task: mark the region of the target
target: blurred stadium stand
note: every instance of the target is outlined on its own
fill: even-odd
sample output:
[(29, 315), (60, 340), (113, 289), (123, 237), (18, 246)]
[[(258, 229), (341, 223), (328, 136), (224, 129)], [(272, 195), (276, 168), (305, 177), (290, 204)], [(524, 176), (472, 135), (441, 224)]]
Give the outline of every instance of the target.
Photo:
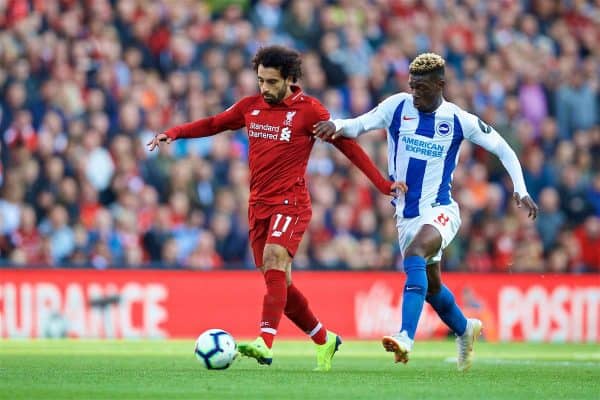
[[(366, 111), (391, 94), (406, 90), (409, 60), (422, 51), (436, 51), (448, 60), (446, 98), (481, 116), (505, 137), (521, 159), (529, 191), (542, 210), (534, 223), (512, 205), (510, 181), (495, 157), (465, 142), (455, 174), (454, 196), (461, 205), (463, 226), (446, 253), (444, 267), (447, 271), (600, 273), (600, 1), (353, 0), (166, 1), (136, 0), (11, 0), (0, 2), (0, 121), (2, 182), (0, 204), (0, 262), (5, 266), (45, 265), (102, 268), (184, 268), (189, 269), (254, 268), (247, 244), (247, 136), (242, 130), (205, 139), (180, 141), (151, 154), (144, 147), (153, 134), (173, 125), (218, 113), (239, 98), (256, 92), (258, 85), (248, 62), (259, 46), (276, 43), (294, 47), (304, 54), (303, 89), (322, 100), (334, 118), (355, 116)], [(392, 206), (331, 146), (317, 143), (307, 168), (314, 207), (312, 223), (295, 258), (295, 268), (390, 270), (401, 266)], [(387, 166), (385, 132), (365, 134), (359, 141), (384, 172)]]

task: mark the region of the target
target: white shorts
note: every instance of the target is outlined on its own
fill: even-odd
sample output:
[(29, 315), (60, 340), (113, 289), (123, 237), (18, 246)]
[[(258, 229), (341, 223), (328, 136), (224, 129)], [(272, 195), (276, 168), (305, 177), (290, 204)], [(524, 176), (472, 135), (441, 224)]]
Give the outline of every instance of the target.
[(456, 202), (451, 204), (432, 207), (423, 210), (419, 216), (412, 218), (397, 218), (397, 224), (399, 239), (399, 246), (404, 258), (405, 251), (415, 236), (423, 225), (431, 225), (438, 230), (442, 238), (442, 244), (439, 252), (427, 261), (429, 265), (440, 261), (442, 256), (442, 252), (449, 244), (455, 236), (459, 229), (461, 224), (459, 208)]

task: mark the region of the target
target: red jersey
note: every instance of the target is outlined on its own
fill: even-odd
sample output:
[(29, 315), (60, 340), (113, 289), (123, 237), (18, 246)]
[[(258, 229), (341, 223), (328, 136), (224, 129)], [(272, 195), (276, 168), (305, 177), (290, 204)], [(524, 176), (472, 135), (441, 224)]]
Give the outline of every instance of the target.
[[(165, 132), (171, 139), (205, 137), (227, 130), (236, 130), (245, 126), (249, 137), (250, 204), (310, 206), (310, 200), (304, 177), (310, 153), (316, 140), (312, 132), (314, 123), (330, 119), (329, 112), (314, 98), (305, 94), (296, 86), (292, 86), (293, 93), (278, 104), (269, 104), (259, 95), (245, 97), (220, 114), (176, 127)], [(331, 142), (353, 161), (384, 193), (389, 194), (391, 183), (382, 176), (361, 148), (355, 141), (343, 138)]]

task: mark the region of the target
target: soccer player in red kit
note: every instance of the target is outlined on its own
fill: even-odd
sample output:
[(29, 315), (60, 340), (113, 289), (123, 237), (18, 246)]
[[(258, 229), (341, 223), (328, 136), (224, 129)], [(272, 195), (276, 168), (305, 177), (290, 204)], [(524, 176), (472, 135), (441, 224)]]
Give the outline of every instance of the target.
[[(271, 46), (259, 49), (252, 62), (257, 75), (260, 94), (243, 98), (220, 114), (171, 128), (155, 136), (147, 145), (151, 151), (162, 142), (169, 143), (175, 139), (205, 137), (229, 130), (236, 130), (245, 126), (249, 137), (250, 196), (249, 203), (249, 237), (256, 265), (263, 273), (266, 285), (259, 336), (254, 342), (241, 344), (238, 348), (241, 354), (254, 358), (261, 364), (271, 364), (273, 355), (271, 348), (281, 318), (284, 313), (293, 323), (310, 336), (317, 346), (317, 370), (326, 371), (331, 368), (331, 359), (341, 343), (340, 337), (326, 329), (312, 312), (304, 295), (291, 281), (291, 262), (312, 215), (309, 193), (304, 176), (310, 153), (316, 139), (312, 133), (313, 125), (319, 121), (330, 120), (329, 112), (315, 99), (303, 93), (296, 83), (301, 74), (301, 60), (298, 52), (279, 46)], [(384, 178), (361, 148), (352, 140), (342, 138), (330, 141), (362, 170), (383, 194), (394, 195), (399, 190), (405, 191), (405, 185), (400, 182), (395, 183)]]

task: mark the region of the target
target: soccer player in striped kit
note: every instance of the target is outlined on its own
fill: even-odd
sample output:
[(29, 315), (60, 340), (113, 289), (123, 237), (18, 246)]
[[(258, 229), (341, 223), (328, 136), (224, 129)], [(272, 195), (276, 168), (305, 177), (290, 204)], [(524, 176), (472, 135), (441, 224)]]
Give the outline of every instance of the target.
[(368, 113), (352, 119), (325, 121), (315, 124), (314, 133), (319, 138), (335, 138), (341, 136), (352, 138), (375, 129), (387, 128), (388, 154), (388, 166), (391, 179), (406, 182), (408, 189), (404, 197), (396, 199), (396, 215), (400, 246), (404, 259), (405, 282), (402, 309), (402, 325), (398, 333), (382, 338), (383, 348), (395, 354), (395, 361), (406, 363), (413, 346), (415, 333), (424, 302), (428, 302), (448, 327), (456, 334), (458, 353), (457, 366), (460, 371), (468, 370), (472, 363), (473, 345), (482, 328), (482, 322), (473, 318), (467, 319), (457, 305), (453, 295), (442, 283), (440, 264), (442, 253), (457, 233), (461, 223), (458, 204), (451, 197), (451, 180), (458, 159), (460, 143), (465, 139), (479, 145), (498, 156), (511, 177), (514, 187), (513, 197), (519, 207), (525, 206), (531, 218), (535, 219), (538, 207), (528, 194), (520, 164), (514, 152), (496, 131), (476, 116), (443, 99), (445, 59), (435, 53), (424, 53), (414, 58), (409, 68), (409, 85), (412, 93), (399, 93), (389, 97)]

